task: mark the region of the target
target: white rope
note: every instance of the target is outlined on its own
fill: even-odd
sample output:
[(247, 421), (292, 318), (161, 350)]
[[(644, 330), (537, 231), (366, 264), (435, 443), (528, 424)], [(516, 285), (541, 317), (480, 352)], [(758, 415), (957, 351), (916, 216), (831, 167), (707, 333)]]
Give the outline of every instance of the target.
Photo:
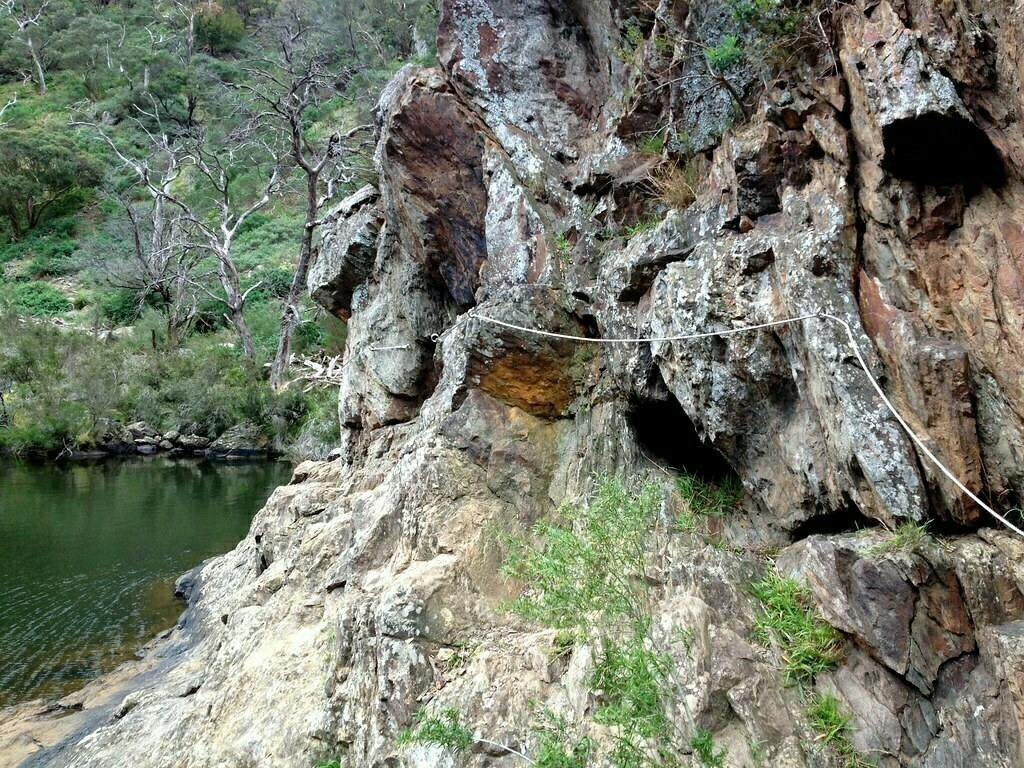
[(717, 331), (674, 336), (658, 337), (614, 338), (591, 338), (557, 333), (529, 328), (517, 325), (476, 313), (475, 310), (470, 310), (469, 315), (510, 329), (541, 336), (566, 340), (603, 344), (633, 344), (659, 342), (672, 342), (724, 336), (788, 324), (808, 319), (813, 319), (823, 316), (818, 314), (809, 314), (787, 319), (768, 322), (756, 325), (739, 327)]
[(914, 431), (885, 394), (870, 370), (860, 350), (851, 327), (846, 321), (836, 316), (823, 312), (802, 315), (786, 319), (716, 331), (660, 337), (614, 338), (591, 338), (547, 331), (525, 327), (480, 314), (470, 309), (469, 316), (520, 332), (556, 339), (599, 344), (630, 344), (683, 341), (724, 336), (800, 322), (809, 319), (830, 320), (841, 324), (847, 335), (850, 346), (860, 366), (883, 403), (914, 443), (936, 467), (966, 495), (981, 508), (1007, 528), (1024, 538), (1024, 531), (984, 502), (961, 482), (934, 454)]

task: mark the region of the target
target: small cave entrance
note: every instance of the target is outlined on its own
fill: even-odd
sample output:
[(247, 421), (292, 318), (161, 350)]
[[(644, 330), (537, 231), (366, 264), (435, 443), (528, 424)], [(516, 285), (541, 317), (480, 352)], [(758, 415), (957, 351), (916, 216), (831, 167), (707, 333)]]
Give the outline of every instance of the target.
[(836, 535), (879, 526), (878, 521), (873, 520), (864, 515), (856, 504), (848, 500), (840, 509), (825, 511), (806, 520), (799, 524), (789, 532), (789, 537), (792, 542), (800, 541), (813, 535)]
[(938, 186), (962, 185), (973, 192), (982, 186), (998, 189), (1005, 180), (1005, 169), (1001, 158), (989, 139), (979, 127), (963, 117), (932, 112), (896, 121), (883, 128), (883, 142), (885, 149), (883, 168), (899, 178), (917, 183)]
[(706, 482), (717, 484), (728, 482), (740, 483), (740, 478), (722, 454), (707, 440), (700, 437), (693, 423), (675, 397), (669, 394), (664, 400), (635, 400), (630, 406), (627, 417), (634, 430), (641, 449), (650, 457), (678, 472), (695, 476)]

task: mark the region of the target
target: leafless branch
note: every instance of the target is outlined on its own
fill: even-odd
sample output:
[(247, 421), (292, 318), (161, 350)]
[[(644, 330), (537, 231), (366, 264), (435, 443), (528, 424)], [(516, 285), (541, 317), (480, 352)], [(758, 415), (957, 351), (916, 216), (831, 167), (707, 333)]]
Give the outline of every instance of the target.
[(0, 127), (4, 126), (2, 120), (4, 114), (10, 107), (14, 106), (17, 102), (17, 95), (16, 95), (9, 100), (0, 110)]

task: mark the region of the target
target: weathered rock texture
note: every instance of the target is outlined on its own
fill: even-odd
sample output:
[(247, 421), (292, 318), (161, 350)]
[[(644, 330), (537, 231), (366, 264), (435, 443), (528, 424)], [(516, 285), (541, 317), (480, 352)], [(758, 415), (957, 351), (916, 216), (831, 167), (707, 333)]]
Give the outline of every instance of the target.
[[(277, 490), (238, 549), (203, 566), (180, 585), (189, 605), (178, 627), (139, 664), (50, 708), (25, 704), (0, 725), (0, 753), (23, 766), (191, 766), (303, 765), (332, 756), (351, 766), (517, 765), (518, 757), (480, 746), (457, 758), (431, 748), (401, 749), (395, 737), (421, 705), (455, 705), (487, 737), (529, 752), (531, 712), (545, 705), (587, 731), (595, 694), (587, 689), (588, 648), (552, 655), (554, 636), (512, 618), (499, 607), (519, 586), (496, 575), (502, 553), (494, 527), (521, 531), (567, 499), (585, 499), (596, 472), (636, 478), (686, 472), (743, 481), (743, 508), (711, 526), (731, 547), (715, 548), (700, 534), (659, 538), (651, 576), (657, 599), (653, 632), (678, 669), (681, 731), (708, 728), (728, 751), (727, 765), (832, 766), (838, 759), (816, 741), (798, 692), (784, 683), (773, 652), (747, 641), (757, 608), (743, 587), (764, 567), (757, 553), (780, 549), (778, 567), (807, 581), (826, 619), (846, 635), (848, 660), (815, 683), (852, 714), (852, 742), (883, 767), (1019, 766), (1024, 762), (1024, 542), (1001, 529), (922, 457), (869, 385), (839, 320), (848, 324), (868, 367), (925, 442), (968, 486), (1001, 510), (1020, 502), (1024, 483), (1024, 208), (1020, 8), (1007, 0), (830, 3), (807, 13), (796, 40), (750, 39), (751, 48), (777, 57), (799, 49), (765, 92), (766, 65), (751, 60), (720, 78), (708, 68), (702, 50), (738, 24), (722, 3), (447, 0), (441, 4), (438, 69), (401, 71), (380, 99), (376, 159), (380, 183), (339, 206), (310, 285), (316, 300), (351, 323), (339, 409), (344, 435), (338, 460), (300, 465), (291, 485)], [(882, 527), (929, 520), (940, 536), (913, 550), (888, 549)], [(695, 203), (674, 209), (687, 164), (708, 169)], [(508, 325), (577, 337), (663, 339), (601, 346), (537, 335)], [(656, 132), (666, 139), (660, 158), (637, 149)], [(684, 340), (664, 339), (755, 326), (755, 330)], [(683, 502), (666, 483), (666, 515)]]

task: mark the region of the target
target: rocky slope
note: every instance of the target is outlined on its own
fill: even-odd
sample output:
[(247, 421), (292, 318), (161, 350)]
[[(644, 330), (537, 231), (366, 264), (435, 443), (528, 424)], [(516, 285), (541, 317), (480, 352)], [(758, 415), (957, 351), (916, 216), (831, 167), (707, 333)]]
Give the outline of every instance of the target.
[[(710, 731), (728, 766), (830, 766), (861, 759), (886, 767), (1018, 766), (1024, 758), (1024, 544), (935, 469), (877, 396), (849, 341), (927, 447), (987, 503), (1004, 512), (1021, 500), (1024, 206), (1019, 7), (1007, 0), (812, 3), (786, 24), (769, 3), (745, 23), (720, 1), (444, 0), (439, 35), (440, 67), (402, 70), (383, 94), (378, 111), (377, 183), (338, 207), (309, 287), (317, 300), (350, 323), (339, 409), (344, 441), (334, 462), (301, 464), (291, 485), (278, 489), (234, 552), (212, 561), (180, 583), (189, 606), (178, 626), (142, 661), (49, 708), (33, 703), (7, 713), (0, 748), (8, 764), (28, 766), (305, 766), (330, 757), (352, 766), (519, 765), (522, 758), (481, 742), (459, 757), (431, 746), (401, 747), (395, 738), (418, 710), (453, 706), (485, 738), (536, 756), (536, 716), (545, 706), (600, 742), (610, 734), (592, 720), (602, 696), (589, 682), (595, 648), (561, 648), (561, 638), (502, 609), (523, 585), (498, 575), (505, 548), (496, 530), (523, 531), (564, 502), (587, 500), (597, 477), (652, 478), (664, 486), (663, 520), (687, 510), (671, 477), (696, 472), (712, 483), (742, 482), (741, 507), (687, 531), (663, 530), (650, 544), (651, 643), (668, 654), (676, 679), (669, 706), (690, 764), (712, 764), (691, 737)], [(764, 572), (767, 554), (782, 572), (805, 579), (824, 618), (844, 634), (845, 661), (815, 678), (813, 691), (833, 694), (851, 719), (850, 742), (862, 757), (840, 756), (810, 727), (805, 690), (786, 683), (777, 649), (750, 640), (759, 606), (746, 588)], [(913, 548), (892, 546), (892, 529), (927, 520), (935, 533)], [(718, 333), (697, 339), (591, 345), (534, 331), (609, 340)], [(747, 59), (722, 63), (728, 33), (745, 40)]]

